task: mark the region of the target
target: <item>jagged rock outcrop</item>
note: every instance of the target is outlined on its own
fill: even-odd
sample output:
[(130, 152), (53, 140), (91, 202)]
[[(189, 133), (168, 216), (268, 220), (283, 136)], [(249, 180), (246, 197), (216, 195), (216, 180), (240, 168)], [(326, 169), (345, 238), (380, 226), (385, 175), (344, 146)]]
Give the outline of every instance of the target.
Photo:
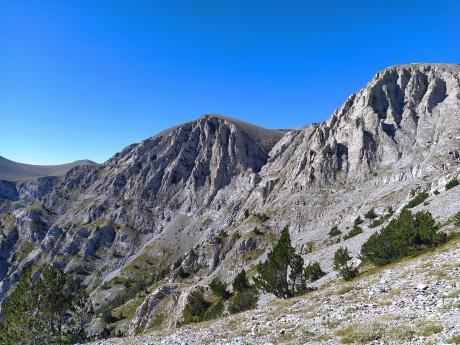
[[(29, 265), (55, 262), (77, 278), (89, 291), (97, 309), (103, 309), (134, 284), (138, 288), (144, 280), (155, 284), (162, 279), (171, 280), (166, 286), (180, 285), (175, 290), (180, 296), (177, 303), (184, 303), (183, 285), (206, 285), (216, 274), (228, 280), (242, 268), (249, 270), (264, 257), (281, 229), (288, 224), (294, 242), (307, 261), (319, 260), (330, 273), (332, 253), (337, 247), (346, 245), (354, 256), (368, 236), (380, 227), (365, 223), (362, 234), (339, 243), (331, 242), (327, 234), (332, 226), (338, 226), (344, 234), (351, 228), (355, 218), (374, 207), (379, 214), (384, 214), (389, 206), (397, 211), (407, 202), (414, 190), (425, 190), (431, 195), (427, 207), (440, 221), (447, 219), (460, 208), (452, 191), (443, 194), (445, 183), (459, 174), (460, 140), (460, 66), (443, 64), (413, 64), (390, 67), (376, 74), (367, 86), (347, 100), (327, 121), (288, 131), (265, 129), (222, 116), (210, 115), (165, 131), (139, 143), (131, 145), (101, 165), (75, 166), (60, 177), (44, 177), (24, 182), (0, 182), (0, 301)], [(133, 332), (146, 329), (155, 313), (156, 297), (149, 297), (141, 305)], [(440, 199), (452, 206), (442, 208)], [(174, 314), (177, 319), (181, 314), (180, 307)]]
[(177, 304), (177, 300), (181, 294), (175, 293), (177, 285), (173, 284), (165, 284), (151, 293), (142, 303), (137, 309), (129, 328), (129, 335), (133, 335), (141, 333), (150, 329), (155, 326), (154, 323), (160, 319), (168, 319)]
[(356, 179), (366, 179), (369, 174), (396, 163), (396, 167), (417, 163), (433, 164), (432, 158), (441, 158), (440, 163), (449, 162), (458, 150), (458, 143), (460, 123), (459, 111), (460, 85), (459, 77), (460, 69), (459, 65), (414, 64), (390, 67), (377, 74), (371, 82), (360, 92), (349, 97), (341, 108), (336, 111), (326, 122), (308, 126), (302, 129), (289, 132), (272, 150), (268, 164), (262, 170), (261, 175), (265, 177), (267, 188), (273, 190), (273, 185), (269, 187), (268, 181), (280, 181), (305, 187), (314, 184), (324, 184), (335, 180)]

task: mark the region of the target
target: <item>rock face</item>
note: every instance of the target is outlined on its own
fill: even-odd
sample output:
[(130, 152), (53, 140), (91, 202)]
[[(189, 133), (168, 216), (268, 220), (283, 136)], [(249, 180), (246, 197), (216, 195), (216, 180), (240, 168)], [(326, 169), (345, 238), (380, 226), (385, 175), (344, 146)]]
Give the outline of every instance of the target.
[[(139, 307), (136, 312), (135, 318), (133, 319), (129, 328), (129, 334), (132, 335), (138, 334), (148, 330), (154, 327), (155, 321), (163, 318), (168, 319), (168, 317), (177, 305), (177, 300), (180, 294), (174, 293), (178, 285), (170, 284), (165, 284), (151, 293), (142, 303)], [(169, 300), (166, 299), (170, 296)]]
[[(340, 246), (347, 246), (354, 256), (364, 241), (380, 227), (365, 222), (361, 235), (336, 243), (327, 238), (330, 228), (335, 225), (344, 233), (351, 229), (354, 219), (373, 207), (382, 216), (390, 206), (397, 211), (415, 194), (425, 190), (431, 197), (417, 209), (428, 209), (441, 223), (460, 209), (456, 189), (445, 191), (445, 183), (459, 174), (460, 140), (460, 66), (443, 64), (413, 64), (390, 67), (377, 74), (364, 89), (353, 95), (325, 122), (293, 130), (269, 130), (218, 115), (209, 115), (158, 134), (138, 144), (131, 145), (103, 164), (74, 167), (60, 177), (43, 177), (25, 182), (0, 182), (0, 301), (29, 265), (55, 262), (79, 279), (90, 292), (97, 308), (109, 307), (116, 297), (126, 293), (126, 283), (152, 282), (161, 285), (149, 295), (139, 287), (134, 301), (145, 298), (122, 331), (131, 334), (143, 331), (152, 325), (160, 295), (175, 295), (178, 306), (185, 302), (188, 287), (207, 284), (216, 274), (228, 280), (241, 268), (249, 270), (263, 258), (282, 228), (288, 224), (294, 242), (307, 260), (319, 260), (326, 271), (331, 272), (332, 253)], [(173, 292), (165, 292), (170, 286), (177, 286)], [(174, 319), (163, 325), (174, 327)], [(334, 279), (333, 272), (322, 280)], [(182, 313), (177, 309), (176, 318)]]
[(442, 160), (450, 163), (457, 155), (460, 122), (459, 111), (459, 79), (460, 67), (456, 65), (434, 65), (417, 64), (391, 67), (377, 74), (367, 87), (347, 99), (343, 106), (339, 109), (325, 122), (289, 132), (273, 149), (268, 163), (263, 170), (262, 175), (282, 177), (290, 183), (306, 186), (314, 184), (323, 184), (329, 181), (350, 179), (354, 180), (367, 179), (368, 174), (388, 166), (392, 167), (417, 163), (431, 164), (428, 160), (437, 155), (442, 155)]

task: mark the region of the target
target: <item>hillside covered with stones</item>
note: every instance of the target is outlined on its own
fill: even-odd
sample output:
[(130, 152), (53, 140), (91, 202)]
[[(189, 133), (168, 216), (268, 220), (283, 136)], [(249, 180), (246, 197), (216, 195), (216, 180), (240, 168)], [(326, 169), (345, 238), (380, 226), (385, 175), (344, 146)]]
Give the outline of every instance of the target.
[(152, 330), (149, 335), (106, 340), (90, 343), (94, 345), (105, 345), (196, 344), (346, 344), (354, 343), (363, 344), (371, 343), (396, 345), (413, 344), (455, 344), (459, 342), (460, 323), (460, 283), (458, 279), (460, 254), (460, 244), (458, 240), (433, 252), (427, 253), (415, 259), (406, 260), (384, 269), (369, 271), (352, 283), (334, 282), (325, 285), (322, 289), (297, 298), (271, 301), (255, 310), (194, 325), (188, 325), (168, 332)]

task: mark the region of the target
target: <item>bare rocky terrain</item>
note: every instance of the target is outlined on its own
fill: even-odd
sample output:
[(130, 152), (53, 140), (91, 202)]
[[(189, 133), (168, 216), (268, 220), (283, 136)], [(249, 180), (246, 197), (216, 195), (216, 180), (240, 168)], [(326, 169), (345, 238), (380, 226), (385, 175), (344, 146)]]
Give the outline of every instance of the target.
[(255, 310), (243, 313), (166, 332), (157, 331), (145, 336), (105, 340), (92, 343), (92, 345), (120, 345), (124, 344), (143, 345), (166, 344), (328, 344), (355, 343), (394, 344), (449, 344), (460, 332), (460, 241), (457, 240), (435, 251), (397, 263), (383, 269), (369, 271), (357, 280), (350, 283), (332, 282), (324, 285), (321, 289), (296, 298), (266, 302)]
[[(339, 246), (347, 246), (358, 265), (357, 254), (368, 237), (380, 229), (416, 195), (424, 191), (429, 196), (417, 209), (429, 210), (445, 232), (452, 231), (452, 216), (460, 210), (458, 187), (446, 191), (446, 183), (460, 175), (460, 65), (440, 64), (411, 64), (390, 67), (376, 74), (362, 90), (352, 96), (324, 122), (292, 130), (270, 130), (218, 115), (208, 115), (168, 130), (126, 148), (101, 165), (73, 167), (63, 176), (42, 177), (29, 181), (0, 181), (0, 301), (29, 266), (53, 262), (80, 280), (81, 286), (88, 290), (97, 312), (109, 312), (114, 318), (109, 325), (96, 316), (91, 329), (95, 335), (108, 326), (115, 334), (138, 335), (159, 328), (161, 332), (146, 338), (129, 338), (125, 343), (159, 341), (175, 343), (223, 342), (247, 343), (286, 342), (334, 343), (344, 337), (335, 332), (355, 324), (381, 333), (384, 340), (396, 322), (388, 316), (397, 311), (404, 322), (414, 327), (415, 343), (447, 341), (457, 331), (458, 309), (450, 308), (434, 321), (442, 323), (443, 330), (421, 339), (423, 328), (414, 322), (436, 314), (430, 303), (455, 289), (455, 268), (445, 268), (447, 277), (440, 294), (430, 293), (436, 289), (430, 285), (421, 292), (414, 288), (415, 278), (398, 274), (423, 267), (422, 257), (361, 279), (345, 294), (336, 293), (342, 288), (332, 269), (332, 255)], [(264, 302), (254, 311), (205, 324), (177, 329), (188, 294), (197, 287), (206, 285), (217, 275), (229, 282), (242, 267), (252, 276), (257, 263), (264, 258), (286, 224), (290, 230), (293, 242), (306, 261), (319, 261), (328, 275), (318, 282), (318, 291), (290, 301)], [(352, 229), (354, 220), (372, 208), (379, 214), (380, 225), (367, 220), (362, 226), (363, 233), (351, 238), (329, 238), (328, 233), (334, 225), (345, 235)], [(444, 253), (432, 254), (433, 269), (458, 262), (458, 247), (454, 245)], [(380, 279), (387, 279), (390, 289), (401, 285), (401, 295), (379, 291)], [(373, 307), (379, 300), (390, 295), (392, 305)], [(321, 315), (309, 318), (300, 309), (310, 312), (317, 309)], [(320, 324), (341, 321), (336, 330)], [(178, 276), (179, 268), (190, 273), (187, 277)], [(388, 211), (389, 206), (395, 211), (393, 216)], [(159, 318), (162, 310), (169, 313)], [(411, 324), (410, 315), (417, 316)]]

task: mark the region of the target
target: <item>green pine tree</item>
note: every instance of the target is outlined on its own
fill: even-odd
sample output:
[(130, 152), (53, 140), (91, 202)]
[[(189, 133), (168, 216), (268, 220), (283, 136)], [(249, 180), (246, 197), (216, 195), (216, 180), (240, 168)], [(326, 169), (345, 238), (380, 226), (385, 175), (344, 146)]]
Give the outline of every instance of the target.
[(204, 292), (202, 288), (200, 288), (190, 293), (187, 299), (187, 303), (183, 311), (184, 323), (188, 323), (197, 322), (203, 321), (205, 318), (205, 314), (209, 307), (210, 307), (210, 303), (204, 299)]
[(350, 280), (357, 276), (358, 270), (348, 263), (350, 262), (351, 258), (350, 254), (349, 256), (348, 248), (340, 248), (335, 252), (334, 257), (334, 269), (339, 272), (340, 275), (346, 280)]
[(50, 266), (42, 271), (40, 277), (35, 284), (34, 291), (36, 298), (40, 305), (39, 312), (40, 317), (45, 321), (47, 332), (50, 338), (51, 339), (61, 336), (63, 331), (64, 313), (71, 309), (73, 296), (72, 296), (68, 288), (68, 281), (65, 274), (61, 270), (54, 266)]
[(44, 323), (34, 315), (38, 307), (38, 301), (34, 298), (32, 278), (32, 271), (30, 268), (23, 276), (3, 303), (2, 306), (3, 321), (1, 325), (3, 329), (0, 333), (0, 343), (5, 345), (14, 344), (32, 344), (32, 339), (37, 337), (44, 332)]
[[(289, 232), (286, 226), (281, 233), (279, 240), (269, 253), (266, 261), (258, 264), (257, 269), (258, 274), (254, 279), (258, 288), (268, 293), (272, 293), (278, 297), (287, 298), (294, 296), (298, 292), (303, 291), (304, 287), (300, 285), (304, 281), (303, 276), (303, 268), (298, 268), (303, 265), (303, 261), (301, 257), (295, 253), (295, 249), (292, 247)], [(290, 276), (287, 275), (290, 270)]]
[(234, 293), (235, 292), (240, 292), (248, 289), (252, 287), (251, 286), (248, 279), (246, 275), (246, 271), (244, 269), (236, 275), (234, 279), (232, 285)]
[(232, 298), (228, 308), (229, 312), (233, 314), (241, 312), (255, 308), (257, 304), (258, 298), (256, 291), (253, 289), (245, 289), (247, 290), (237, 291), (236, 293)]
[(327, 274), (322, 270), (320, 265), (319, 262), (314, 262), (309, 264), (305, 267), (304, 276), (305, 274), (305, 279), (311, 281), (309, 282), (313, 282), (319, 279), (325, 275)]
[(226, 300), (230, 297), (230, 293), (227, 290), (227, 284), (220, 279), (219, 277), (215, 277), (211, 282), (209, 286), (214, 293), (215, 294), (220, 297)]
[(85, 328), (90, 319), (92, 311), (87, 295), (83, 290), (75, 296), (70, 286), (68, 277), (54, 265), (43, 269), (34, 284), (32, 270), (25, 272), (20, 280), (14, 287), (2, 305), (3, 320), (0, 324), (0, 345), (16, 344), (31, 345), (57, 344), (67, 344), (85, 341)]

